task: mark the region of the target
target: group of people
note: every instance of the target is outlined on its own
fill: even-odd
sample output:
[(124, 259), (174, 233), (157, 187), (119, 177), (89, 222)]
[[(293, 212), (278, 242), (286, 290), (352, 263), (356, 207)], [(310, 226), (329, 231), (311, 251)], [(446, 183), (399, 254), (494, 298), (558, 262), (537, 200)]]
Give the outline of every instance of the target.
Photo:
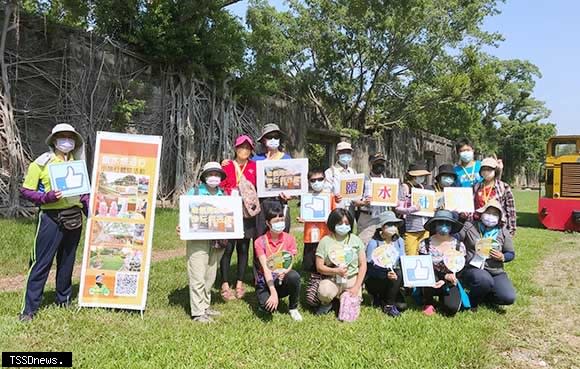
[[(398, 205), (392, 208), (371, 205), (371, 178), (386, 177), (386, 159), (382, 153), (371, 154), (362, 198), (353, 200), (340, 197), (340, 176), (358, 173), (352, 165), (354, 148), (347, 142), (339, 142), (336, 148), (336, 163), (327, 169), (311, 168), (308, 174), (310, 193), (330, 196), (332, 210), (326, 222), (304, 222), (301, 218), (294, 220), (304, 224), (303, 240), (302, 271), (307, 274), (306, 303), (319, 315), (330, 313), (336, 305), (343, 320), (356, 320), (364, 287), (372, 297), (373, 304), (390, 316), (399, 316), (407, 307), (405, 295), (412, 295), (427, 316), (440, 312), (451, 316), (463, 308), (476, 309), (482, 303), (509, 305), (515, 301), (515, 290), (504, 269), (504, 264), (514, 259), (515, 255), (512, 239), (516, 231), (515, 205), (510, 186), (501, 180), (502, 162), (493, 158), (474, 160), (474, 146), (466, 139), (457, 142), (458, 165), (441, 164), (431, 186), (428, 179), (431, 175), (425, 163), (417, 162), (410, 165), (400, 188)], [(260, 160), (282, 160), (292, 158), (283, 148), (284, 134), (276, 124), (266, 124), (257, 140), (261, 147), (258, 151), (251, 136), (241, 135), (235, 139), (233, 158), (204, 164), (198, 183), (187, 192), (191, 195), (222, 196), (241, 196), (244, 210), (244, 238), (237, 240), (187, 240), (187, 265), (192, 320), (208, 324), (221, 313), (211, 307), (211, 289), (220, 273), (222, 298), (226, 301), (245, 298), (246, 290), (244, 279), (249, 260), (249, 248), (253, 245), (254, 281), (259, 310), (268, 314), (277, 310), (281, 298), (289, 297), (289, 313), (295, 321), (302, 320), (299, 305), (301, 277), (292, 262), (281, 269), (273, 266), (285, 258), (296, 260), (298, 249), (296, 240), (290, 233), (291, 220), (288, 202), (293, 198), (284, 194), (273, 198), (258, 198), (256, 191), (257, 173), (256, 162)], [(88, 200), (85, 196), (72, 202), (51, 189), (46, 167), (48, 163), (78, 158), (82, 153), (83, 139), (70, 125), (58, 124), (46, 141), (51, 149), (31, 164), (21, 192), (24, 197), (39, 205), (41, 211), (20, 320), (31, 320), (38, 309), (52, 260), (57, 256), (57, 304), (69, 304), (71, 296), (71, 276), (75, 252), (80, 236), (80, 226), (67, 228), (59, 226), (63, 212), (86, 213)], [(439, 192), (450, 186), (473, 188), (474, 213), (458, 213), (440, 208), (432, 218), (416, 214), (421, 207), (412, 203), (412, 188), (430, 189)], [(436, 281), (432, 287), (404, 289), (400, 255), (432, 255)], [(394, 247), (400, 259), (391, 267), (375, 265), (372, 255), (378, 247)], [(450, 248), (464, 255), (466, 266), (457, 272), (449, 269), (444, 257)], [(233, 252), (237, 251), (237, 266), (234, 282), (230, 284), (230, 266)], [(489, 255), (482, 258), (480, 250), (482, 244), (491, 245)]]

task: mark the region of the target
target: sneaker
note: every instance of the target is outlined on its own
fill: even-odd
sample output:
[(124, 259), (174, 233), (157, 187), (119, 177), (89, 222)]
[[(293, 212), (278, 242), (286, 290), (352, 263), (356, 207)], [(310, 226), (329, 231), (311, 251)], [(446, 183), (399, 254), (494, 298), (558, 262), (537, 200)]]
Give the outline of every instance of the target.
[(19, 314), (19, 321), (24, 323), (32, 321), (34, 317), (34, 315), (30, 313), (23, 313)]
[(427, 316), (431, 316), (437, 313), (433, 305), (425, 305), (423, 308), (423, 314), (425, 314)]
[(294, 321), (302, 321), (303, 319), (300, 313), (297, 309), (290, 309), (289, 312), (290, 315)]
[(401, 314), (396, 305), (385, 305), (383, 308), (383, 312), (388, 315), (394, 318), (397, 317), (399, 317)]
[(329, 313), (332, 309), (332, 304), (328, 304), (326, 305), (320, 305), (317, 310), (316, 309), (315, 315), (324, 315)]
[(221, 316), (222, 314), (222, 313), (216, 310), (209, 308), (208, 307), (205, 311), (205, 315), (206, 315), (210, 317), (214, 317)]
[(204, 314), (204, 315), (192, 317), (192, 320), (196, 322), (205, 324), (210, 323), (214, 323), (214, 320), (210, 317), (209, 316)]

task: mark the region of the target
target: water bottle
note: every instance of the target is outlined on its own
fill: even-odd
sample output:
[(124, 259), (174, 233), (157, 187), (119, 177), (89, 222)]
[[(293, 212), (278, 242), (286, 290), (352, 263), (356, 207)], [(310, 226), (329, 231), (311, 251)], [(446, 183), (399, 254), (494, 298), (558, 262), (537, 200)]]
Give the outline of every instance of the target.
[[(337, 274), (335, 279), (337, 284), (341, 285), (345, 285), (347, 282), (347, 278)], [(347, 266), (344, 264), (340, 264), (339, 267), (342, 268)]]

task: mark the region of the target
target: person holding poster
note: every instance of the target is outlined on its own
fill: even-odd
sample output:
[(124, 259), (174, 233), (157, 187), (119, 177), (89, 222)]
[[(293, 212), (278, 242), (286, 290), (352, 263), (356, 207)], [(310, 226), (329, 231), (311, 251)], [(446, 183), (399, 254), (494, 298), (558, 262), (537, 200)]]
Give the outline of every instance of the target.
[[(245, 291), (243, 281), (245, 272), (248, 265), (249, 249), (250, 241), (256, 238), (257, 234), (256, 225), (256, 216), (246, 211), (248, 216), (244, 218), (244, 238), (239, 240), (231, 240), (228, 244), (220, 263), (221, 278), (222, 282), (221, 289), (221, 295), (226, 302), (237, 298), (243, 298)], [(221, 163), (226, 176), (221, 185), (227, 195), (241, 195), (245, 202), (252, 200), (244, 197), (253, 197), (255, 209), (259, 203), (257, 203), (256, 184), (257, 179), (256, 162), (250, 159), (254, 146), (252, 139), (246, 135), (240, 135), (234, 142), (235, 156), (233, 160), (227, 160)], [(229, 283), (229, 275), (231, 260), (235, 248), (237, 252), (237, 269), (235, 289), (235, 293), (231, 289)], [(240, 191), (240, 183), (244, 180), (253, 186), (253, 193), (244, 192)], [(251, 192), (252, 188), (246, 184), (241, 184), (246, 186)]]
[(476, 210), (479, 215), (479, 220), (466, 222), (464, 228), (457, 236), (463, 241), (467, 247), (468, 265), (460, 278), (470, 290), (470, 297), (472, 308), (476, 308), (480, 303), (485, 302), (500, 305), (510, 305), (514, 303), (516, 298), (516, 292), (504, 269), (504, 264), (511, 261), (516, 257), (512, 238), (506, 226), (506, 220), (504, 211), (501, 205), (496, 199), (492, 199), (484, 206)]
[(27, 275), (24, 300), (19, 319), (24, 322), (32, 320), (40, 305), (45, 285), (55, 256), (57, 260), (56, 285), (56, 304), (60, 306), (69, 306), (72, 295), (71, 279), (75, 260), (75, 256), (82, 229), (82, 212), (86, 216), (88, 211), (89, 195), (69, 197), (65, 198), (60, 192), (52, 189), (49, 171), (49, 165), (53, 163), (59, 163), (71, 160), (84, 160), (84, 141), (81, 135), (69, 124), (56, 124), (45, 142), (49, 147), (49, 151), (43, 154), (30, 164), (20, 192), (23, 197), (40, 207), (37, 231), (31, 255), (29, 271)]
[[(355, 206), (359, 204), (353, 204), (353, 201), (349, 199), (343, 199), (340, 195), (340, 176), (353, 175), (357, 174), (357, 172), (354, 168), (350, 166), (353, 158), (353, 149), (351, 144), (347, 142), (339, 142), (336, 147), (336, 155), (338, 159), (336, 163), (325, 171), (325, 185), (326, 189), (335, 194), (337, 202), (337, 207), (340, 208), (351, 210), (351, 204)], [(353, 218), (354, 220), (354, 211), (352, 211)]]
[[(484, 159), (481, 164), (480, 174), (483, 178), (483, 182), (479, 183), (474, 186), (474, 200), (476, 209), (484, 207), (490, 200), (495, 199), (502, 205), (506, 219), (506, 226), (511, 236), (514, 237), (516, 230), (516, 217), (517, 219), (514, 196), (509, 185), (499, 179), (500, 171), (498, 161), (493, 158), (489, 157)], [(473, 217), (478, 217), (476, 212)]]
[[(258, 139), (259, 142), (265, 150), (264, 152), (254, 155), (253, 160), (255, 161), (266, 160), (283, 160), (292, 158), (289, 154), (282, 151), (282, 142), (283, 134), (278, 125), (270, 122), (263, 127), (261, 135)], [(291, 224), (290, 214), (287, 208), (287, 203), (292, 198), (282, 193), (276, 198), (262, 198), (260, 201), (262, 212), (258, 215), (256, 220), (257, 232), (257, 236), (260, 236), (266, 233), (268, 229), (265, 219), (265, 212), (268, 207), (278, 207), (280, 206), (284, 209), (286, 226), (284, 231), (289, 233)]]
[(419, 255), (431, 255), (437, 283), (432, 287), (422, 287), (423, 301), (423, 313), (428, 316), (435, 315), (434, 296), (440, 296), (440, 310), (447, 315), (453, 316), (459, 311), (462, 305), (462, 296), (466, 296), (458, 280), (458, 274), (465, 264), (466, 246), (453, 235), (461, 231), (463, 225), (456, 220), (452, 212), (445, 210), (438, 210), (433, 217), (425, 224), (425, 228), (432, 236), (420, 242)]
[(401, 313), (396, 305), (396, 300), (403, 282), (402, 273), (400, 267), (400, 257), (405, 255), (404, 243), (402, 239), (399, 235), (399, 228), (403, 222), (400, 218), (399, 220), (392, 211), (387, 211), (379, 215), (377, 221), (378, 229), (366, 248), (367, 270), (365, 285), (369, 293), (373, 298), (373, 305), (381, 308), (384, 313), (392, 317), (399, 317)]
[(302, 322), (302, 317), (298, 309), (301, 283), (299, 273), (292, 269), (292, 262), (297, 253), (296, 241), (291, 234), (284, 232), (285, 224), (285, 216), (282, 207), (270, 207), (266, 210), (265, 218), (269, 231), (257, 239), (254, 244), (254, 249), (256, 272), (256, 292), (260, 309), (270, 314), (277, 310), (280, 298), (289, 296), (289, 313), (293, 320)]
[(369, 174), (365, 179), (363, 194), (363, 199), (361, 202), (359, 209), (359, 217), (357, 221), (357, 229), (359, 237), (362, 239), (365, 245), (371, 240), (376, 229), (375, 221), (378, 216), (387, 210), (387, 207), (383, 206), (370, 205), (372, 194), (372, 178), (384, 178), (384, 174), (386, 169), (386, 159), (382, 153), (375, 153), (368, 158), (371, 166), (371, 170)]
[(362, 286), (367, 268), (365, 248), (360, 238), (352, 233), (352, 225), (354, 221), (351, 214), (346, 209), (338, 208), (330, 213), (327, 224), (331, 233), (320, 241), (316, 254), (316, 267), (318, 272), (326, 277), (320, 283), (318, 291), (318, 298), (321, 304), (316, 312), (317, 316), (329, 313), (332, 308), (332, 301), (336, 298), (342, 298), (343, 293), (347, 293), (352, 297), (362, 297)]
[(404, 218), (406, 231), (404, 236), (405, 242), (405, 249), (406, 255), (417, 255), (418, 251), (419, 243), (423, 240), (429, 237), (429, 233), (424, 227), (425, 223), (431, 218), (414, 214), (420, 211), (421, 207), (417, 204), (412, 204), (412, 188), (432, 190), (432, 186), (425, 184), (430, 173), (427, 169), (425, 162), (416, 162), (409, 165), (404, 183), (401, 185), (399, 193), (399, 206), (396, 207), (395, 212)]
[[(187, 240), (187, 267), (189, 283), (190, 304), (191, 314), (193, 321), (201, 323), (210, 323), (214, 322), (211, 316), (219, 316), (221, 313), (211, 308), (211, 288), (216, 280), (218, 264), (224, 252), (224, 247), (228, 245), (228, 240)], [(195, 196), (225, 196), (224, 192), (219, 186), (227, 176), (218, 162), (208, 162), (203, 168), (200, 178), (201, 183), (189, 190), (186, 195)]]

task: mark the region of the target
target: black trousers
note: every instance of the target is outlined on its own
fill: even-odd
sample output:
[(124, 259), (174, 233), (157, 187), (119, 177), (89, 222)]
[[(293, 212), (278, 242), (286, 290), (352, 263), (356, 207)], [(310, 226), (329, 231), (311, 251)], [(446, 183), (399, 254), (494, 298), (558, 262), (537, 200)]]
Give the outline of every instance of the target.
[(374, 296), (378, 296), (383, 304), (390, 305), (394, 305), (395, 303), (403, 281), (401, 271), (397, 269), (393, 270), (397, 275), (397, 280), (391, 280), (387, 278), (381, 279), (374, 277), (370, 277), (365, 281), (365, 285), (367, 290), (370, 294)]
[[(280, 285), (279, 280), (274, 280), (274, 285), (279, 299), (289, 296), (289, 309), (296, 309), (298, 306), (301, 285), (300, 280), (300, 274), (292, 269), (284, 278)], [(256, 293), (260, 306), (265, 309), (266, 302), (270, 296), (270, 292), (268, 286), (264, 285), (260, 285), (256, 287)]]
[(317, 273), (316, 266), (316, 250), (318, 246), (318, 243), (305, 243), (304, 246), (303, 254), (302, 269), (306, 272), (313, 273)]
[(461, 299), (460, 292), (458, 287), (446, 282), (446, 284), (440, 288), (436, 289), (437, 288), (425, 287), (422, 289), (423, 299), (423, 305), (434, 305), (434, 296), (439, 296), (439, 307), (444, 314), (452, 316), (456, 314), (460, 310), (461, 306)]
[(248, 264), (250, 239), (242, 239), (240, 240), (231, 240), (228, 244), (220, 261), (220, 271), (222, 283), (228, 282), (231, 261), (234, 249), (237, 251), (237, 268), (236, 281), (243, 281)]

